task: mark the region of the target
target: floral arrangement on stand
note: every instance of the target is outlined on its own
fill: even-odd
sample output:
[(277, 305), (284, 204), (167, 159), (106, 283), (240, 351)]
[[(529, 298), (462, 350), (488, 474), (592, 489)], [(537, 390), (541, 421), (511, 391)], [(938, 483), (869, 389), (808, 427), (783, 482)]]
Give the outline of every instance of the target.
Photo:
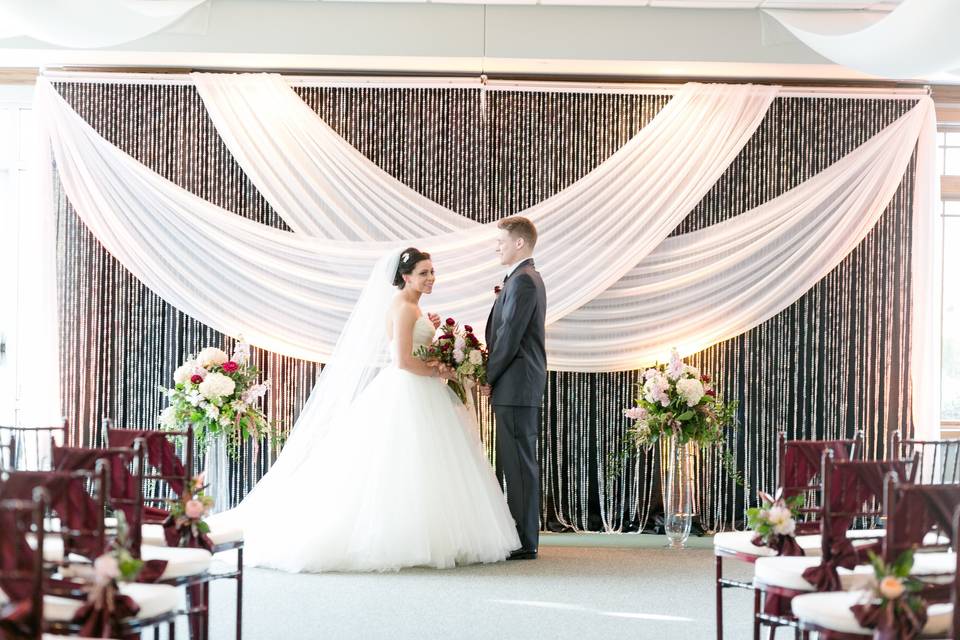
[(742, 475), (736, 468), (735, 460), (725, 445), (725, 429), (736, 425), (737, 401), (723, 402), (713, 387), (711, 376), (701, 373), (697, 367), (684, 363), (677, 350), (673, 348), (669, 364), (659, 364), (644, 371), (638, 390), (635, 406), (624, 410), (624, 415), (634, 421), (627, 433), (628, 453), (638, 448), (649, 448), (658, 442), (676, 437), (680, 445), (695, 443), (699, 448), (716, 447), (722, 450), (724, 467), (742, 485)]
[(181, 430), (192, 423), (199, 450), (204, 450), (209, 437), (225, 436), (228, 454), (235, 457), (242, 442), (252, 437), (255, 445), (268, 437), (273, 444), (279, 444), (282, 436), (278, 427), (270, 423), (259, 405), (270, 386), (270, 380), (259, 381), (259, 369), (250, 362), (249, 345), (240, 338), (231, 357), (217, 347), (208, 347), (191, 357), (173, 372), (174, 387), (159, 387), (169, 399), (169, 406), (163, 410), (158, 419), (161, 427), (169, 431)]
[(214, 498), (205, 494), (206, 485), (203, 473), (192, 479), (190, 486), (186, 488), (180, 500), (173, 504), (169, 515), (163, 523), (165, 538), (168, 546), (191, 547), (199, 547), (212, 551), (213, 544), (209, 537), (210, 527), (204, 520), (214, 503)]
[(795, 539), (796, 525), (805, 498), (802, 493), (785, 499), (779, 489), (775, 497), (763, 492), (757, 492), (762, 506), (747, 509), (747, 527), (755, 532), (752, 543), (757, 546), (765, 546), (776, 551), (778, 555), (792, 556), (806, 555)]
[(900, 555), (895, 562), (887, 565), (882, 558), (871, 552), (868, 552), (874, 572), (874, 581), (871, 589), (867, 591), (866, 602), (852, 606), (851, 610), (862, 627), (874, 629), (874, 638), (911, 640), (920, 637), (923, 628), (927, 621), (927, 604), (918, 593), (924, 588), (920, 581), (909, 578), (913, 565), (913, 550), (907, 550)]
[(486, 384), (488, 353), (474, 333), (473, 328), (469, 325), (460, 326), (453, 318), (447, 318), (440, 328), (442, 334), (429, 345), (422, 346), (413, 354), (427, 362), (438, 362), (451, 368), (456, 374), (456, 379), (446, 381), (464, 404), (470, 404), (471, 393), (473, 386)]

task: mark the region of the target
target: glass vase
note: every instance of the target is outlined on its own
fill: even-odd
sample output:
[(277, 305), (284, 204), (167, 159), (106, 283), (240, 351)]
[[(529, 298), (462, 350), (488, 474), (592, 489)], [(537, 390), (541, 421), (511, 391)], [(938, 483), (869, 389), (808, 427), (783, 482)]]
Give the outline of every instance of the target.
[(217, 435), (208, 435), (206, 442), (205, 463), (205, 480), (209, 485), (206, 494), (214, 498), (214, 503), (210, 510), (211, 514), (230, 509), (229, 488), (229, 466), (230, 462), (227, 451), (226, 436), (219, 434)]
[(694, 510), (695, 443), (682, 444), (677, 436), (672, 436), (669, 442), (664, 497), (664, 528), (669, 548), (681, 549), (686, 547), (686, 542), (690, 534)]

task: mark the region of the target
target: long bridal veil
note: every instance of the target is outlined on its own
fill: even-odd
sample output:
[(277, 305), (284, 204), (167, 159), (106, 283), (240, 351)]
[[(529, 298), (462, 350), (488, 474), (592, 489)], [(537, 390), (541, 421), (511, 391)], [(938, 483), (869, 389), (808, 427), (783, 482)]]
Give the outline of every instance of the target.
[(389, 361), (389, 341), (385, 330), (388, 311), (397, 292), (392, 283), (399, 261), (400, 249), (391, 249), (377, 261), (359, 298), (339, 338), (330, 360), (324, 367), (279, 456), (267, 473), (236, 509), (220, 515), (240, 518), (246, 522), (273, 511), (278, 503), (277, 498), (296, 489), (297, 473), (309, 461), (331, 429), (350, 428), (349, 420), (343, 419), (352, 402)]

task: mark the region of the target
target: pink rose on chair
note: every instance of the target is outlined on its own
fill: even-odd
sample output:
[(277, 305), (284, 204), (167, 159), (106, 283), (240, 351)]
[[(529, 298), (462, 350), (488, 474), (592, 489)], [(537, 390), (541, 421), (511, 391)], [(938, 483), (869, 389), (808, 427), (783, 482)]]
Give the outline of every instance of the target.
[(187, 501), (184, 507), (184, 512), (187, 517), (193, 519), (198, 519), (202, 518), (206, 510), (204, 503), (199, 500), (193, 499)]

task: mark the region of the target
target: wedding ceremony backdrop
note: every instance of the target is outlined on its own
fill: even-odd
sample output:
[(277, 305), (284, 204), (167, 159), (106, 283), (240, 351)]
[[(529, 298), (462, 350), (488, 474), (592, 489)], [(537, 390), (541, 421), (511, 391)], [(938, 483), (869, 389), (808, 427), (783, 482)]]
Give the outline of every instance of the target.
[[(195, 74), (168, 79), (40, 78), (37, 111), (53, 142), (59, 323), (61, 407), (80, 443), (97, 444), (102, 417), (120, 426), (155, 426), (174, 368), (206, 345), (229, 348), (240, 333), (258, 347), (252, 357), (271, 382), (268, 417), (291, 429), (375, 256), (410, 243), (434, 254), (439, 284), (421, 306), (475, 325), (483, 323), (504, 269), (496, 262), (491, 221), (522, 212), (542, 229), (536, 257), (548, 287), (548, 376), (540, 448), (543, 527), (552, 530), (636, 531), (651, 527), (660, 507), (660, 454), (654, 449), (616, 465), (641, 369), (677, 345), (689, 362), (715, 377), (722, 397), (739, 402), (739, 423), (726, 437), (744, 479), (741, 486), (722, 466), (719, 451), (700, 455), (697, 505), (703, 528), (720, 530), (743, 522), (743, 508), (774, 481), (777, 431), (794, 438), (840, 438), (864, 430), (867, 457), (884, 456), (891, 432), (909, 435), (935, 392), (917, 382), (929, 331), (914, 320), (918, 305), (926, 305), (926, 234), (914, 211), (930, 194), (922, 180), (933, 115), (929, 97), (885, 92), (821, 95), (761, 86), (686, 85), (602, 90), (563, 86), (516, 88), (372, 83)], [(229, 494), (236, 504), (267, 470), (277, 450), (245, 447), (231, 467)], [(480, 437), (493, 460), (492, 413), (480, 403)]]

